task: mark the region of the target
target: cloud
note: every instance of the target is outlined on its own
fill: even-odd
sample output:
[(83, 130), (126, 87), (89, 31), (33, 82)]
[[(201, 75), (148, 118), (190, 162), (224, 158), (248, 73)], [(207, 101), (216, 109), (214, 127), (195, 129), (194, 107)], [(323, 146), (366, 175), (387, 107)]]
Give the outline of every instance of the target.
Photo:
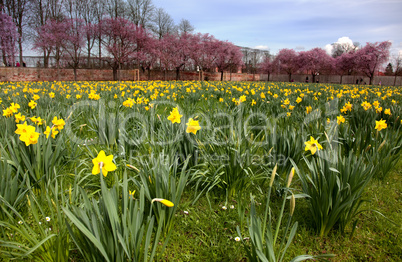
[(350, 50), (354, 48), (354, 46), (353, 41), (348, 37), (346, 36), (345, 36), (338, 38), (338, 39), (335, 43), (331, 44), (329, 44), (325, 45), (324, 49), (326, 50), (327, 54), (331, 55), (334, 48), (333, 46), (334, 44), (338, 44), (343, 46), (347, 46), (347, 48), (345, 49)]
[(328, 55), (332, 55), (333, 48), (332, 44), (328, 44), (324, 47), (326, 48), (324, 48)]
[(256, 49), (268, 50), (268, 46), (264, 45), (258, 45), (253, 48)]

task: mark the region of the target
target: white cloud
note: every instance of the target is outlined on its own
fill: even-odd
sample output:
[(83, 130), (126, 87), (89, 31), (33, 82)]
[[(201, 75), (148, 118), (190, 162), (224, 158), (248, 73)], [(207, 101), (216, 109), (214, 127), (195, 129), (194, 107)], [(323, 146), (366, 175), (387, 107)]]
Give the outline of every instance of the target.
[[(334, 44), (339, 44), (346, 47), (347, 50), (351, 50), (355, 47), (352, 40), (349, 37), (345, 36), (338, 38), (338, 39)], [(326, 50), (327, 54), (331, 55), (334, 47), (333, 48), (333, 44), (327, 44), (324, 48)]]
[(258, 45), (253, 48), (256, 49), (268, 50), (268, 46), (264, 45)]
[(332, 55), (333, 46), (330, 44), (328, 44), (324, 47), (326, 48), (324, 48), (328, 55)]

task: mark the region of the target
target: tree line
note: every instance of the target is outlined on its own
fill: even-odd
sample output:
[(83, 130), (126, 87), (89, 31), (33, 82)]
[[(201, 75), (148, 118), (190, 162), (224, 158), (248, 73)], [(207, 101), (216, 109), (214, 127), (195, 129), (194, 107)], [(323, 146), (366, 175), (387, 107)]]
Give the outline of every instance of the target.
[[(260, 52), (247, 48), (241, 48), (227, 41), (222, 41), (209, 34), (194, 33), (194, 28), (188, 20), (182, 19), (177, 26), (168, 13), (161, 8), (157, 8), (150, 0), (27, 0), (1, 0), (0, 5), (0, 47), (3, 63), (14, 63), (14, 54), (18, 52), (21, 61), (23, 54), (23, 43), (42, 54), (44, 68), (48, 67), (50, 55), (54, 57), (57, 67), (72, 67), (76, 77), (76, 69), (89, 64), (92, 58), (107, 63), (113, 70), (114, 79), (118, 80), (118, 70), (127, 65), (142, 69), (144, 73), (156, 68), (176, 71), (176, 79), (180, 79), (180, 71), (186, 69), (205, 71), (220, 71), (222, 80), (224, 71), (235, 72), (242, 68), (249, 73), (265, 73), (269, 76), (273, 73), (287, 73), (291, 82), (293, 73), (311, 73), (311, 81), (315, 82), (318, 74), (338, 74), (342, 76), (359, 73), (368, 76), (371, 84), (374, 75), (389, 58), (390, 42), (368, 43), (363, 47), (334, 44), (332, 56), (320, 48), (297, 52), (292, 49), (283, 49), (274, 57), (268, 51)], [(395, 71), (395, 75), (400, 72), (400, 58)]]

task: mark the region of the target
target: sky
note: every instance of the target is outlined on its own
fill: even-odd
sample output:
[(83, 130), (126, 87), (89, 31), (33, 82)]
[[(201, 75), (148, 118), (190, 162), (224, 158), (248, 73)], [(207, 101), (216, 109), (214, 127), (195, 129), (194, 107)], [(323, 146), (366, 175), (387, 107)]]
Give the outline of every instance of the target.
[(291, 48), (297, 51), (308, 50), (317, 47), (324, 48), (328, 45), (338, 41), (347, 41), (358, 42), (362, 45), (371, 42), (392, 41), (391, 53), (395, 54), (402, 50), (402, 0), (264, 0), (153, 0), (154, 6), (163, 8), (174, 20), (177, 25), (181, 19), (187, 19), (195, 28), (195, 32), (208, 33), (221, 40), (227, 40), (239, 46), (269, 50), (273, 55), (283, 48)]

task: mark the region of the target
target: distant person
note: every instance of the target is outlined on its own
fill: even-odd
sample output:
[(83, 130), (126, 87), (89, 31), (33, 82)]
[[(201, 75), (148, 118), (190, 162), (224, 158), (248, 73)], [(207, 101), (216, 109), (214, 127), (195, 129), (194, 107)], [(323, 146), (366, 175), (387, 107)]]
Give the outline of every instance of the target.
[(16, 64), (16, 67), (20, 67), (20, 63), (18, 61)]
[(305, 82), (308, 83), (309, 82), (309, 78), (307, 76)]
[(359, 79), (356, 79), (356, 85), (360, 84), (359, 83)]
[(22, 65), (23, 63), (23, 67), (26, 67), (26, 63), (23, 61)]

